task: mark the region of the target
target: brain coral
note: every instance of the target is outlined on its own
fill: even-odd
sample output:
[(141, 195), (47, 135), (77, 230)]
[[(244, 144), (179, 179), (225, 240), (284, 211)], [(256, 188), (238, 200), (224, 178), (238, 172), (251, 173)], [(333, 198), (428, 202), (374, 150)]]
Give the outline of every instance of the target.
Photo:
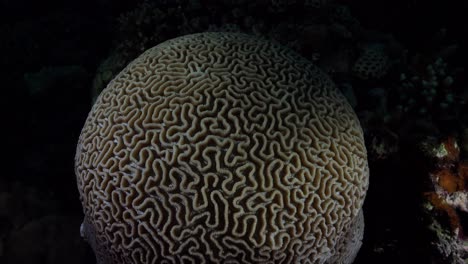
[(79, 139), (76, 157), (76, 175), (85, 217), (81, 231), (94, 249), (99, 263), (113, 264), (128, 263), (330, 263), (334, 259), (348, 263), (353, 259), (342, 260), (337, 254), (355, 255), (362, 237), (362, 217), (358, 217), (368, 185), (367, 156), (360, 125), (352, 109), (328, 77), (308, 61), (280, 45), (239, 33), (202, 33), (172, 39), (146, 51), (113, 79), (98, 98), (87, 119)]

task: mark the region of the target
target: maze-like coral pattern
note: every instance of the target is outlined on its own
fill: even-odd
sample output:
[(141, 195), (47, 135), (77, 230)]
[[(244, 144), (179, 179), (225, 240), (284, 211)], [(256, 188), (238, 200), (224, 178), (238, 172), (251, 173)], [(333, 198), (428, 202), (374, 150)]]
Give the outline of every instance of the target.
[(327, 77), (309, 62), (277, 44), (237, 33), (201, 33), (173, 39), (148, 50), (126, 67), (101, 94), (89, 115), (79, 140), (76, 158), (77, 181), (86, 217), (83, 229), (102, 263), (324, 263), (333, 253), (338, 239), (348, 232), (362, 205), (368, 182), (367, 158), (361, 129), (353, 110)]
[(326, 264), (334, 264), (349, 263), (353, 263), (361, 246), (364, 233), (364, 219), (363, 210), (361, 209), (357, 217), (355, 217), (353, 222), (349, 228), (348, 232), (344, 234), (339, 238), (335, 247), (335, 251), (333, 256), (326, 261)]

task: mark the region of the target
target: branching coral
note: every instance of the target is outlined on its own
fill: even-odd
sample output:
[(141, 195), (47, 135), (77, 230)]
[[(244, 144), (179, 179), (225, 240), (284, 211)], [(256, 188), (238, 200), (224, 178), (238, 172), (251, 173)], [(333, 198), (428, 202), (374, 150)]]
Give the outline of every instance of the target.
[[(453, 90), (454, 77), (451, 74), (446, 63), (441, 58), (437, 58), (433, 63), (426, 64), (426, 66), (422, 65), (414, 65), (413, 71), (417, 71), (410, 74), (401, 73), (401, 88), (399, 89), (400, 93), (401, 103), (397, 107), (404, 112), (414, 112), (423, 115), (436, 112), (445, 112), (456, 103), (456, 90)], [(424, 68), (422, 70), (417, 68), (421, 66)]]

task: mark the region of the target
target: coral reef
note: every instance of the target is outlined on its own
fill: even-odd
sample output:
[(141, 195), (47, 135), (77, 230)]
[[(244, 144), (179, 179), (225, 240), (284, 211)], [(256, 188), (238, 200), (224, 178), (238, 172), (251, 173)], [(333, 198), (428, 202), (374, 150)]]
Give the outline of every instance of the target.
[[(201, 32), (242, 32), (281, 43), (311, 61), (329, 75), (357, 113), (364, 133), (370, 169), (374, 176), (365, 205), (366, 232), (360, 245), (362, 234), (349, 232), (343, 237), (361, 247), (355, 263), (462, 263), (467, 246), (466, 184), (468, 161), (468, 80), (466, 72), (467, 46), (467, 27), (461, 22), (468, 12), (467, 2), (415, 1), (267, 0), (179, 0), (95, 1), (41, 2), (29, 0), (0, 1), (0, 26), (2, 57), (2, 82), (8, 107), (4, 116), (5, 170), (0, 178), (0, 263), (94, 263), (94, 253), (78, 237), (79, 222), (83, 217), (73, 176), (72, 157), (76, 149), (76, 142), (90, 107), (113, 78), (141, 52), (174, 37)], [(353, 247), (339, 241), (335, 249), (346, 259), (352, 259)], [(82, 230), (84, 234), (95, 231), (92, 224), (85, 221)], [(94, 246), (102, 241), (89, 240)], [(361, 223), (356, 221), (358, 232)]]
[(429, 228), (432, 232), (433, 237), (435, 238), (432, 244), (435, 252), (434, 258), (444, 263), (458, 263), (462, 264), (468, 262), (468, 248), (465, 246), (468, 241), (468, 230), (465, 230), (467, 225), (462, 223), (462, 214), (468, 215), (468, 160), (460, 160), (460, 150), (456, 138), (450, 137), (440, 143), (429, 140), (423, 144), (423, 148), (430, 159), (434, 161), (432, 171), (429, 175), (430, 179), (428, 190), (425, 194), (426, 200), (424, 208), (425, 215), (429, 222)]

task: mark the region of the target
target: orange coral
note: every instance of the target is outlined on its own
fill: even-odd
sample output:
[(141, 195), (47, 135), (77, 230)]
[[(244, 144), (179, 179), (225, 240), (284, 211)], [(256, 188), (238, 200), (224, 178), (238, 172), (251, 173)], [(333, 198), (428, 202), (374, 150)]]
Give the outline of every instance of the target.
[(449, 137), (441, 143), (446, 153), (438, 163), (438, 169), (432, 174), (435, 179), (437, 183), (441, 188), (449, 193), (452, 193), (458, 191), (462, 191), (466, 189), (468, 184), (468, 160), (460, 161), (460, 150), (454, 137)]
[(427, 192), (429, 193), (425, 193), (426, 199), (433, 205), (435, 209), (446, 214), (449, 220), (450, 225), (452, 232), (456, 233), (460, 229), (461, 225), (460, 219), (455, 209), (453, 208), (444, 201), (439, 195), (434, 192)]
[(435, 176), (440, 187), (441, 187), (446, 191), (450, 193), (457, 192), (455, 191), (463, 190), (464, 186), (464, 181), (457, 172), (453, 172), (449, 169), (448, 168), (444, 168), (436, 172), (434, 176)]
[(456, 210), (458, 202), (451, 199), (455, 199), (453, 195), (462, 193), (468, 189), (468, 160), (460, 160), (460, 150), (454, 137), (449, 137), (443, 141), (436, 150), (435, 155), (438, 159), (436, 163), (435, 169), (431, 174), (434, 191), (426, 192), (425, 195), (426, 199), (435, 209), (437, 211), (443, 214), (448, 219), (452, 232), (460, 234), (462, 227), (460, 217)]

